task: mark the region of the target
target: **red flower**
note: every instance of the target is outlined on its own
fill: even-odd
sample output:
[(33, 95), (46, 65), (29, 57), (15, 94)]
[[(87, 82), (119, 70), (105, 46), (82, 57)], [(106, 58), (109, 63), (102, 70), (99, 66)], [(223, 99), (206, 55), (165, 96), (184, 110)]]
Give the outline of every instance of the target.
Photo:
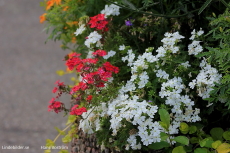
[(65, 86), (64, 83), (65, 82), (60, 82), (60, 80), (58, 80), (54, 83), (58, 85), (58, 87)]
[(90, 17), (90, 20), (88, 24), (90, 25), (90, 28), (95, 28), (99, 30), (108, 31), (108, 28), (105, 26), (109, 23), (108, 22), (106, 19), (104, 14), (99, 14), (93, 17)]
[(92, 53), (92, 55), (97, 56), (103, 56), (107, 55), (107, 52), (103, 50), (96, 50), (96, 51)]
[(86, 83), (82, 82), (79, 83), (79, 84), (75, 86), (71, 89), (70, 94), (74, 94), (75, 93), (79, 90), (82, 90), (83, 91), (87, 89), (88, 87)]
[(117, 74), (119, 72), (119, 68), (112, 65), (108, 62), (105, 62), (103, 65), (106, 70), (106, 71), (113, 72)]
[(62, 111), (64, 107), (63, 104), (64, 106), (64, 104), (58, 101), (55, 101), (55, 98), (52, 98), (50, 101), (50, 105), (48, 107), (48, 111), (52, 111), (53, 110), (57, 113)]
[(76, 65), (77, 67), (77, 65), (82, 63), (81, 59), (79, 58), (80, 54), (73, 52), (75, 53), (71, 53), (66, 57), (68, 58), (66, 62), (66, 66), (67, 66), (69, 70), (73, 70)]
[(57, 87), (53, 87), (55, 88), (51, 91), (54, 93), (56, 93), (58, 89)]
[(83, 112), (87, 112), (87, 109), (84, 107), (79, 108), (79, 105), (74, 105), (71, 109), (70, 115), (82, 115)]
[(88, 95), (90, 96), (87, 96), (86, 100), (89, 101), (91, 101), (93, 96), (92, 95)]

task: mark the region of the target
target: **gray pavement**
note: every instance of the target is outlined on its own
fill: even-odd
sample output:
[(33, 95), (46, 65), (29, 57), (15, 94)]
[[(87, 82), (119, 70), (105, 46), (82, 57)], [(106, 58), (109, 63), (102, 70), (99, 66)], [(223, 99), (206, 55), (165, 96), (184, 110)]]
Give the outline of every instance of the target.
[[(52, 91), (55, 81), (59, 79), (62, 81), (70, 81), (67, 76), (61, 77), (55, 74), (57, 69), (65, 69), (63, 58), (68, 52), (64, 51), (60, 49), (60, 43), (56, 43), (50, 40), (47, 44), (43, 44), (48, 36), (45, 32), (42, 32), (44, 25), (39, 23), (39, 16), (44, 13), (43, 9), (39, 6), (40, 0), (0, 0), (0, 153), (39, 153), (45, 151), (40, 148), (45, 144), (45, 139), (54, 139), (57, 133), (54, 128), (56, 126), (61, 129), (64, 128), (66, 120), (62, 113), (58, 114), (47, 111), (48, 102), (53, 97)], [(23, 149), (9, 150), (3, 149), (4, 146), (8, 146), (16, 145), (29, 146), (28, 150)], [(68, 98), (64, 97), (62, 100), (69, 104)], [(53, 152), (57, 152), (57, 150), (53, 150)]]

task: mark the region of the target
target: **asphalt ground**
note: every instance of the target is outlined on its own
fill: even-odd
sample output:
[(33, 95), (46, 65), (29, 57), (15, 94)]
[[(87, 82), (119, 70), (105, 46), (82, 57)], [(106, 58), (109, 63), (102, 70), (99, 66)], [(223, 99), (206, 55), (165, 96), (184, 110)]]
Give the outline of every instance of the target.
[[(60, 77), (55, 72), (60, 69), (65, 69), (63, 58), (68, 52), (64, 51), (60, 49), (60, 43), (51, 41), (46, 44), (44, 43), (49, 34), (43, 33), (44, 24), (39, 24), (39, 16), (45, 12), (39, 5), (41, 0), (0, 0), (0, 153), (41, 153), (45, 151), (41, 147), (45, 145), (46, 139), (53, 139), (56, 137), (57, 133), (54, 127), (56, 126), (61, 129), (65, 128), (66, 117), (63, 117), (63, 113), (57, 114), (53, 112), (47, 112), (48, 101), (53, 97), (52, 90), (55, 85), (56, 80), (69, 81), (69, 76), (64, 76)], [(30, 149), (3, 149), (8, 146), (28, 146)], [(69, 103), (69, 98), (65, 96), (62, 100), (66, 103)], [(57, 145), (62, 145), (59, 138)], [(52, 152), (58, 152), (55, 148)]]

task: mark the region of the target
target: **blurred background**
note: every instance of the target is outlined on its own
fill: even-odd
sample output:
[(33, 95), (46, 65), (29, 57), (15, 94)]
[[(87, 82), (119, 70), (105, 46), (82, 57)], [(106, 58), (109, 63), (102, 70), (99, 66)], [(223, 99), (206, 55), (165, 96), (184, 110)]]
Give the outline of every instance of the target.
[[(41, 153), (45, 151), (40, 148), (45, 145), (46, 139), (50, 139), (54, 140), (57, 134), (56, 130), (53, 128), (56, 126), (61, 129), (63, 129), (67, 120), (63, 113), (56, 114), (56, 113), (47, 111), (47, 107), (51, 98), (53, 97), (52, 90), (54, 88), (56, 80), (59, 80), (63, 82), (69, 82), (69, 76), (64, 76), (60, 77), (55, 72), (60, 69), (65, 69), (65, 65), (62, 60), (68, 52), (61, 50), (59, 42), (54, 42), (50, 40), (47, 44), (44, 43), (49, 34), (43, 33), (44, 24), (39, 24), (39, 16), (43, 14), (44, 12), (43, 8), (39, 6), (40, 0), (0, 0), (0, 148), (0, 153)], [(28, 150), (22, 149), (11, 150), (3, 149), (2, 147), (12, 145), (30, 146)], [(65, 104), (69, 103), (69, 97), (64, 98), (62, 99)], [(54, 152), (58, 152), (58, 150), (51, 150)], [(60, 140), (57, 144), (61, 145)]]

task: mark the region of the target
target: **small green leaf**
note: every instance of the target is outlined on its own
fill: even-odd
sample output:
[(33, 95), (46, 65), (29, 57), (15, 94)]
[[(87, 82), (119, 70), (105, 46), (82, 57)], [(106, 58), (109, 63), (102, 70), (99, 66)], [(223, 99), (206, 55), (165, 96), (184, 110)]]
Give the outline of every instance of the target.
[(55, 128), (58, 132), (60, 135), (65, 135), (65, 131), (60, 130), (58, 127), (55, 127)]
[(161, 132), (160, 135), (161, 141), (167, 140), (167, 139), (169, 136), (165, 133)]
[(180, 143), (184, 145), (188, 145), (189, 143), (189, 139), (187, 137), (183, 136), (178, 136), (174, 138), (175, 141)]
[(54, 140), (53, 142), (51, 139), (46, 139), (46, 146), (49, 147), (55, 146)]
[(224, 132), (225, 131), (221, 128), (217, 127), (218, 128), (212, 128), (210, 132), (211, 135), (214, 140), (222, 140), (222, 136)]
[(191, 140), (190, 141), (192, 144), (199, 143), (199, 139), (197, 137), (193, 137), (189, 139)]
[(62, 142), (64, 143), (68, 143), (71, 142), (72, 138), (71, 139), (70, 135), (66, 135), (66, 136), (62, 138)]
[(68, 150), (61, 150), (57, 153), (69, 153)]
[(208, 153), (206, 149), (204, 148), (196, 148), (194, 151), (194, 153)]
[(49, 149), (45, 150), (44, 149), (44, 153), (51, 153), (51, 150)]
[(197, 127), (193, 125), (194, 126), (190, 126), (189, 129), (189, 134), (192, 134), (196, 132), (197, 131)]
[(163, 109), (159, 109), (159, 113), (161, 121), (166, 125), (166, 129), (168, 129), (170, 124), (170, 116), (168, 112), (166, 111), (168, 110)]
[(76, 120), (77, 116), (73, 115), (69, 115), (68, 118), (66, 125), (70, 124), (74, 122)]
[(224, 139), (226, 140), (230, 140), (230, 131), (225, 131), (223, 134)]
[(172, 151), (172, 153), (186, 153), (186, 152), (183, 147), (184, 146), (177, 146), (179, 147), (175, 147)]
[(181, 121), (180, 126), (179, 128), (182, 134), (187, 134), (189, 131), (189, 127), (186, 123), (182, 122)]
[(223, 143), (219, 140), (216, 141), (212, 143), (212, 148), (217, 149), (217, 147), (221, 145)]

